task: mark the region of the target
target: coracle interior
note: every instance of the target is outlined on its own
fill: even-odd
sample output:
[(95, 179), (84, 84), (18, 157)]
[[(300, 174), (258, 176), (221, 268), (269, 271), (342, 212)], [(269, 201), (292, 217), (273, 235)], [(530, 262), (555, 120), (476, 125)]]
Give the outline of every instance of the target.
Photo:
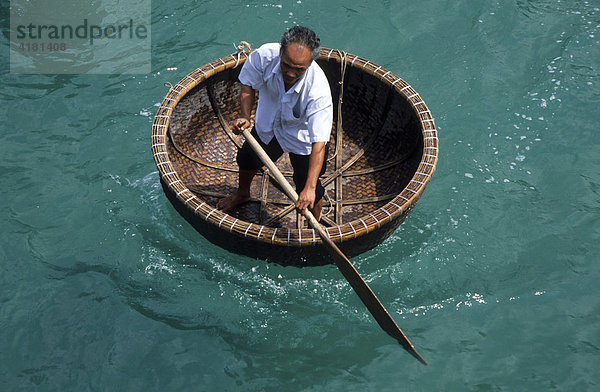
[[(331, 226), (358, 219), (381, 207), (402, 191), (410, 181), (420, 162), (423, 149), (423, 140), (420, 123), (413, 107), (405, 96), (385, 82), (357, 67), (347, 65), (343, 87), (341, 150), (336, 152), (340, 71), (340, 63), (334, 59), (319, 59), (318, 63), (327, 75), (331, 87), (334, 106), (334, 118), (326, 172), (321, 179), (326, 189), (321, 223)], [(179, 175), (189, 189), (208, 204), (215, 205), (217, 200), (235, 191), (237, 187), (237, 165), (235, 161), (237, 150), (244, 140), (243, 136), (233, 135), (228, 128), (239, 112), (239, 67), (223, 71), (202, 82), (182, 98), (175, 108), (171, 117), (167, 144), (169, 156)], [(259, 173), (253, 183), (251, 190), (252, 201), (229, 212), (233, 216), (241, 220), (272, 227), (296, 228), (296, 213), (288, 199), (267, 173)], [(276, 164), (293, 184), (289, 160), (286, 153)]]

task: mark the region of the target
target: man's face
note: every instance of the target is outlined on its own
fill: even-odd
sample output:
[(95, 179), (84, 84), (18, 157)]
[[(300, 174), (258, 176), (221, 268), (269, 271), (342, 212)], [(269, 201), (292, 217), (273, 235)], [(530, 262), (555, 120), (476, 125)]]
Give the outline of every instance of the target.
[(309, 48), (299, 43), (291, 43), (281, 55), (280, 58), (280, 66), (284, 83), (287, 89), (288, 88), (294, 85), (303, 75), (311, 64), (312, 60), (311, 52)]

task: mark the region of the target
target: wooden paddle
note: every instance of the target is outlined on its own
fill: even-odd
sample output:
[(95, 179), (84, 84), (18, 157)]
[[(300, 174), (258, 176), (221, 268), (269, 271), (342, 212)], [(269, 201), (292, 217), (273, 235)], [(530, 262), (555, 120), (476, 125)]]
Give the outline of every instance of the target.
[[(338, 268), (352, 287), (383, 330), (398, 341), (405, 349), (423, 364), (427, 366), (427, 363), (417, 351), (409, 340), (397, 325), (390, 315), (350, 261), (333, 242), (325, 230), (318, 222), (309, 210), (305, 209), (303, 214), (310, 224), (319, 234), (332, 256)], [(274, 177), (290, 199), (295, 203), (298, 199), (298, 195), (294, 189), (289, 183), (252, 135), (248, 129), (244, 129), (243, 133), (246, 139), (262, 161), (272, 173)]]

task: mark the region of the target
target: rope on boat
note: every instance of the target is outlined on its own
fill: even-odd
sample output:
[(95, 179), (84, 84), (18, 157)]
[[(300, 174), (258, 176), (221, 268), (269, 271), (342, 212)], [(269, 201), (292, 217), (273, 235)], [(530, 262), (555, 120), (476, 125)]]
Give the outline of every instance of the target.
[[(343, 129), (342, 124), (343, 122), (341, 117), (342, 113), (343, 95), (344, 79), (346, 68), (347, 56), (345, 52), (338, 50), (340, 57), (340, 88), (338, 100), (338, 117), (336, 127), (336, 146), (334, 155), (335, 159), (335, 166), (336, 172), (341, 172), (343, 164), (341, 151), (343, 146)], [(335, 220), (338, 225), (342, 224), (341, 215), (342, 217), (342, 202), (343, 196), (342, 187), (343, 185), (341, 176), (337, 176), (335, 183)]]
[[(341, 75), (339, 83), (340, 87), (338, 99), (338, 107), (337, 114), (338, 114), (336, 126), (336, 133), (342, 132), (342, 110), (344, 87), (344, 81), (347, 63), (347, 53), (344, 51), (337, 50), (340, 56), (340, 73)], [(329, 161), (335, 158), (338, 153), (338, 148), (337, 144), (335, 151), (328, 159)]]
[[(338, 107), (337, 114), (338, 114), (336, 126), (336, 135), (340, 135), (342, 131), (342, 109), (344, 89), (344, 81), (347, 63), (347, 53), (344, 51), (337, 50), (340, 56), (340, 75), (341, 75), (339, 83), (340, 87), (338, 98)], [(327, 193), (326, 189), (325, 191), (324, 197), (328, 202), (327, 207), (323, 215), (328, 215), (330, 212), (333, 204)], [(336, 140), (336, 147), (334, 152), (331, 157), (327, 158), (328, 162), (329, 161), (333, 160), (336, 156), (341, 148), (341, 142), (339, 143)], [(341, 141), (341, 138), (337, 138), (340, 140)]]
[(231, 56), (235, 56), (236, 60), (236, 63), (233, 68), (236, 68), (239, 64), (240, 59), (242, 54), (245, 54), (246, 56), (252, 51), (251, 44), (245, 41), (241, 41), (236, 47), (237, 51)]

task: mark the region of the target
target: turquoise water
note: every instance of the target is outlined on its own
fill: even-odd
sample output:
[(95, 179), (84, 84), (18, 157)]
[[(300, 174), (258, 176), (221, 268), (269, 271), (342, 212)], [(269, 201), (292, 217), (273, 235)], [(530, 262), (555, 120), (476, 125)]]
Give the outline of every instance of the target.
[[(320, 1), (305, 0), (280, 2), (218, 1), (153, 2), (152, 11), (152, 74), (143, 75), (21, 75), (8, 73), (8, 38), (2, 34), (0, 177), (3, 191), (2, 206), (0, 297), (0, 384), (3, 390), (310, 391), (594, 391), (600, 387), (600, 298), (598, 294), (600, 239), (600, 139), (597, 134), (600, 112), (600, 1)], [(441, 145), (439, 166), (422, 199), (404, 224), (384, 244), (352, 260), (401, 327), (430, 364), (425, 368), (380, 330), (335, 267), (288, 268), (228, 253), (199, 236), (173, 209), (162, 192), (150, 149), (150, 125), (158, 104), (167, 92), (164, 82), (175, 83), (194, 68), (234, 51), (233, 44), (245, 39), (255, 46), (275, 40), (293, 23), (310, 25), (320, 34), (324, 46), (342, 49), (380, 64), (411, 83), (429, 105), (438, 126)], [(8, 12), (2, 11), (2, 21), (8, 25)]]

